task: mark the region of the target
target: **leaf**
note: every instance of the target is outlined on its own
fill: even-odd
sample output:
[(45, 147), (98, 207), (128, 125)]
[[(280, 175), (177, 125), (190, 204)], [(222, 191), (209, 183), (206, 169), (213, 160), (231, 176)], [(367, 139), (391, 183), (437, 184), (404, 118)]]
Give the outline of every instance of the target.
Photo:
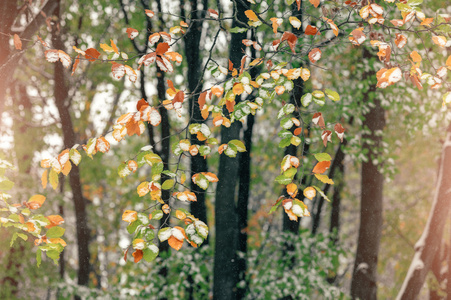
[(137, 214), (137, 212), (135, 211), (129, 210), (124, 211), (124, 212), (122, 216), (122, 220), (130, 223), (136, 221), (138, 219)]
[(168, 190), (172, 188), (174, 186), (175, 182), (173, 179), (169, 179), (165, 181), (162, 185), (162, 189), (164, 190)]
[(246, 9), (245, 14), (248, 18), (250, 21), (254, 21), (255, 22), (259, 21), (259, 20), (256, 14), (251, 10), (247, 10)]
[(161, 229), (160, 229), (158, 233), (158, 237), (161, 243), (169, 239), (172, 235), (172, 228), (168, 227), (166, 227)]
[(334, 183), (335, 182), (326, 175), (324, 174), (315, 174), (315, 177), (322, 182), (326, 184), (328, 184), (333, 185)]
[(42, 260), (42, 256), (41, 256), (42, 254), (40, 253), (42, 253), (40, 248), (38, 248), (36, 252), (36, 259), (37, 263), (36, 264), (39, 269)]
[(64, 235), (65, 229), (63, 228), (58, 226), (54, 226), (49, 229), (46, 234), (47, 238), (59, 238)]
[(239, 140), (232, 140), (228, 142), (229, 146), (231, 145), (235, 146), (238, 152), (246, 152), (246, 148), (243, 142)]
[(147, 262), (151, 262), (152, 261), (158, 256), (159, 252), (159, 250), (157, 246), (153, 244), (151, 244), (146, 247), (148, 248), (143, 249), (143, 257)]
[(132, 255), (134, 258), (134, 262), (137, 263), (143, 258), (143, 251), (141, 250), (137, 250), (133, 252)]
[(229, 32), (234, 33), (242, 33), (247, 31), (249, 29), (247, 28), (236, 27), (229, 29)]
[(95, 61), (100, 55), (100, 52), (93, 48), (90, 48), (85, 51), (85, 58), (89, 60), (91, 62)]
[(5, 178), (0, 178), (0, 190), (7, 191), (13, 188), (14, 184), (15, 183)]
[(309, 0), (310, 3), (316, 8), (319, 6), (320, 2), (320, 0)]
[(320, 35), (319, 31), (318, 30), (315, 26), (307, 25), (305, 32), (305, 35)]
[(171, 236), (168, 240), (169, 245), (174, 249), (178, 251), (179, 250), (180, 250), (182, 246), (184, 241), (182, 239), (181, 241), (175, 237), (173, 236)]
[(319, 162), (324, 161), (331, 161), (332, 158), (331, 157), (328, 153), (316, 153), (318, 154), (314, 154), (315, 159), (319, 161)]
[(320, 174), (324, 173), (327, 169), (329, 169), (331, 162), (329, 161), (321, 161), (317, 163), (313, 169), (312, 172), (316, 174)]
[(20, 37), (16, 34), (14, 34), (14, 45), (16, 50), (22, 50), (22, 43)]
[(308, 187), (304, 189), (303, 194), (304, 196), (310, 200), (312, 200), (316, 195), (316, 190), (312, 187)]
[(292, 178), (290, 177), (288, 177), (284, 175), (280, 175), (276, 177), (275, 180), (277, 182), (280, 184), (285, 185), (287, 185), (292, 182)]
[(326, 201), (331, 202), (330, 200), (319, 187), (315, 186), (312, 187), (315, 188), (318, 192)]
[(340, 97), (338, 93), (329, 89), (325, 89), (325, 94), (326, 92), (327, 97), (333, 101), (339, 101), (340, 99)]
[(28, 200), (27, 205), (30, 209), (37, 209), (41, 207), (45, 201), (46, 199), (46, 197), (42, 195), (34, 195)]
[(289, 19), (290, 24), (297, 29), (301, 29), (300, 28), (302, 24), (302, 23), (298, 18), (294, 16), (290, 16)]
[(311, 93), (306, 93), (308, 94), (304, 94), (301, 98), (301, 104), (305, 107), (306, 107), (310, 104), (313, 99), (313, 97)]

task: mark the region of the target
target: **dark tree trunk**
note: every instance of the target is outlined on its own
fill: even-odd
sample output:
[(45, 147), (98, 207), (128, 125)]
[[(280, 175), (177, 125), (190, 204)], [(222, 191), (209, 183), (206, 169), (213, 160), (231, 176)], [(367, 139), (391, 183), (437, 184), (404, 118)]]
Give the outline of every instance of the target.
[[(443, 145), (441, 157), (438, 177), (434, 199), (428, 220), (422, 235), (415, 246), (415, 253), (406, 277), (397, 298), (399, 300), (416, 299), (424, 283), (426, 276), (430, 269), (435, 256), (438, 255), (438, 251), (442, 240), (444, 228), (450, 212), (451, 198), (449, 194), (451, 187), (451, 123), (447, 131), (446, 139)], [(450, 277), (448, 272), (448, 288)]]
[[(190, 94), (189, 99), (189, 107), (190, 123), (204, 123), (198, 102), (199, 94), (202, 89), (202, 73), (200, 53), (201, 49), (200, 45), (200, 41), (202, 33), (203, 17), (204, 19), (207, 6), (207, 1), (203, 1), (204, 10), (197, 11), (197, 7), (200, 1), (196, 0), (190, 0), (191, 17), (197, 19), (191, 22), (189, 30), (184, 37), (185, 56), (187, 60), (188, 66), (187, 74), (188, 86)], [(191, 212), (194, 216), (207, 224), (207, 211), (205, 201), (206, 195), (204, 191), (190, 180), (190, 190), (195, 193), (198, 201), (189, 203)], [(208, 167), (206, 159), (199, 155), (191, 156), (191, 179), (194, 174), (201, 172), (206, 172)], [(190, 135), (190, 140), (191, 144), (203, 145), (205, 143), (198, 140), (195, 135)], [(208, 236), (207, 238), (202, 245), (208, 244)]]
[[(237, 213), (235, 201), (236, 189), (238, 174), (238, 159), (229, 157), (223, 154), (220, 157), (218, 176), (219, 180), (217, 187), (215, 203), (216, 233), (214, 265), (214, 276), (213, 297), (218, 300), (222, 299), (227, 300), (236, 298), (236, 286), (238, 282), (237, 252), (238, 246), (238, 226)], [(246, 33), (236, 33), (232, 35), (230, 46), (230, 52), (229, 57), (234, 67), (239, 68), (240, 62), (245, 50), (242, 40), (246, 38)], [(228, 128), (221, 126), (221, 143), (226, 143), (233, 139), (239, 139), (239, 135), (241, 127), (240, 122), (235, 122)], [(236, 17), (233, 22), (232, 27), (239, 27), (239, 22), (246, 23), (247, 19), (244, 13), (246, 9), (242, 1), (237, 1), (234, 10)], [(234, 100), (239, 103), (239, 96)]]
[[(290, 102), (297, 108), (293, 114), (293, 117), (300, 119), (300, 109), (302, 106), (300, 100), (304, 92), (304, 81), (300, 78), (293, 81), (294, 85), (294, 88), (290, 97)], [(283, 216), (283, 231), (289, 232), (297, 234), (299, 232), (300, 222), (302, 220), (294, 221), (290, 220), (287, 214), (282, 210)], [(292, 16), (296, 17), (300, 20), (303, 20), (302, 5), (302, 0), (301, 1), (301, 8), (299, 11), (297, 8), (297, 3), (292, 4)], [(289, 146), (285, 148), (284, 155), (288, 155), (297, 156), (297, 147), (293, 145), (289, 145)], [(302, 155), (308, 154), (309, 150), (309, 144), (306, 144), (304, 138), (303, 145), (303, 150)], [(293, 28), (292, 32), (297, 35), (301, 34), (303, 30)], [(301, 185), (305, 184), (306, 176), (302, 176)], [(287, 192), (285, 190), (285, 196), (288, 196)], [(294, 131), (294, 127), (290, 130)]]
[[(72, 196), (75, 210), (76, 224), (76, 230), (79, 268), (78, 271), (78, 284), (87, 286), (89, 282), (89, 275), (91, 267), (89, 250), (90, 234), (88, 226), (85, 200), (82, 194), (82, 188), (80, 180), (80, 172), (78, 166), (73, 165), (69, 177), (69, 181), (72, 192)], [(72, 118), (69, 111), (68, 96), (68, 87), (65, 81), (65, 72), (63, 66), (59, 61), (54, 64), (54, 82), (55, 80), (54, 93), (55, 103), (59, 112), (63, 135), (64, 147), (69, 148), (76, 144), (76, 137), (72, 122)], [(54, 48), (64, 50), (64, 45), (61, 38), (59, 30), (55, 24), (52, 29), (52, 42)], [(59, 22), (60, 8), (59, 4), (53, 13)]]
[[(367, 162), (362, 162), (361, 171), (361, 193), (360, 224), (356, 256), (351, 286), (351, 295), (353, 299), (357, 298), (370, 300), (377, 299), (377, 271), (378, 255), (382, 228), (383, 184), (384, 178), (379, 169), (380, 164), (373, 164), (373, 160), (378, 159), (378, 153), (373, 150), (381, 148), (382, 136), (375, 133), (378, 131), (383, 131), (385, 124), (385, 112), (379, 99), (375, 98), (373, 101), (374, 106), (364, 116), (363, 128), (369, 128), (370, 134), (364, 134), (362, 138), (370, 140), (372, 144), (364, 143), (363, 149), (367, 154)], [(375, 94), (376, 87), (373, 84), (364, 95), (363, 104), (370, 102), (369, 93)], [(372, 56), (367, 49), (364, 49), (364, 59), (368, 59)], [(375, 72), (365, 74), (364, 80), (368, 80)]]
[(338, 150), (335, 155), (334, 162), (336, 161), (337, 169), (339, 176), (338, 180), (335, 180), (334, 190), (332, 198), (332, 205), (330, 219), (330, 225), (329, 232), (331, 235), (332, 241), (335, 245), (339, 240), (340, 220), (340, 214), (341, 196), (344, 186), (344, 176), (345, 172), (344, 161), (345, 155), (343, 151), (343, 146), (344, 148), (348, 140), (344, 140), (342, 144), (340, 145)]

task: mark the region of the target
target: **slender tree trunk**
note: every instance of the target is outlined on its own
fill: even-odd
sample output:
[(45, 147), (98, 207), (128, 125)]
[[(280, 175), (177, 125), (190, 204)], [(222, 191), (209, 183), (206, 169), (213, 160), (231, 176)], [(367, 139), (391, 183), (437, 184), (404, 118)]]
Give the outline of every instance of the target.
[(444, 255), (442, 255), (440, 247), (437, 251), (437, 253), (434, 258), (431, 267), (431, 271), (433, 275), (435, 280), (434, 281), (429, 287), (429, 300), (441, 300), (442, 298), (439, 293), (440, 289), (440, 285), (443, 279), (444, 279), (441, 273), (441, 262), (446, 259), (446, 251)]
[[(190, 29), (184, 37), (185, 56), (188, 64), (187, 76), (189, 92), (191, 93), (189, 100), (189, 107), (190, 123), (204, 123), (198, 102), (199, 94), (202, 89), (202, 80), (201, 75), (202, 70), (201, 65), (200, 50), (201, 52), (200, 42), (202, 31), (203, 20), (205, 16), (205, 12), (207, 7), (207, 1), (203, 1), (204, 10), (198, 11), (197, 7), (200, 1), (195, 0), (191, 0), (190, 5), (192, 17), (196, 19), (190, 25)], [(190, 190), (195, 193), (198, 201), (189, 203), (191, 212), (194, 216), (207, 224), (207, 211), (205, 201), (206, 195), (204, 191), (190, 180)], [(208, 167), (206, 159), (199, 155), (191, 156), (191, 177), (195, 174), (201, 172), (206, 172)], [(191, 144), (203, 145), (205, 143), (198, 140), (195, 135), (190, 135), (190, 140)], [(208, 236), (207, 238), (202, 245), (208, 244)]]
[[(301, 104), (300, 100), (304, 92), (304, 81), (300, 78), (293, 81), (294, 85), (293, 91), (290, 97), (290, 102), (297, 108), (293, 114), (293, 117), (300, 119), (300, 112)], [(301, 218), (297, 221), (293, 221), (289, 219), (288, 215), (282, 210), (283, 216), (283, 231), (289, 232), (297, 234), (299, 230)], [(300, 7), (302, 8), (298, 11), (296, 2), (292, 4), (292, 16), (296, 17), (300, 20), (303, 20), (303, 9), (302, 11), (303, 4), (303, 0), (299, 0), (301, 1)], [(284, 155), (288, 155), (297, 156), (298, 146), (290, 145), (285, 148)], [(306, 144), (304, 138), (303, 145), (303, 151), (302, 155), (306, 155), (309, 151), (309, 144)], [(302, 35), (302, 28), (299, 29), (293, 28), (292, 32), (297, 35)], [(302, 176), (301, 185), (305, 184), (306, 177)], [(285, 195), (288, 196), (288, 194), (285, 189)], [(294, 131), (294, 128), (291, 128), (292, 132)], [(308, 130), (310, 127), (308, 125)]]
[[(372, 108), (364, 116), (363, 127), (369, 129), (370, 133), (363, 135), (363, 139), (371, 140), (373, 144), (364, 143), (363, 149), (367, 154), (367, 161), (362, 163), (361, 172), (361, 193), (360, 224), (356, 256), (351, 286), (351, 295), (353, 299), (357, 298), (370, 300), (377, 299), (377, 270), (378, 256), (382, 227), (382, 218), (383, 184), (384, 178), (379, 169), (379, 165), (372, 162), (378, 158), (378, 153), (373, 150), (381, 148), (382, 136), (375, 133), (382, 131), (385, 125), (385, 112), (379, 99), (374, 99)], [(364, 95), (363, 103), (367, 103), (371, 101), (369, 94), (375, 94), (376, 87), (373, 84)], [(364, 49), (363, 59), (367, 59), (372, 56), (367, 49)], [(362, 79), (364, 80), (375, 74), (371, 71)]]
[[(89, 275), (91, 267), (89, 250), (90, 234), (88, 226), (85, 199), (83, 198), (79, 167), (73, 164), (69, 177), (69, 181), (72, 192), (72, 196), (75, 210), (76, 226), (76, 232), (78, 247), (78, 260), (79, 264), (78, 275), (78, 285), (88, 285), (89, 281)], [(76, 137), (69, 109), (68, 98), (68, 87), (65, 81), (65, 72), (63, 66), (59, 61), (54, 64), (54, 95), (55, 101), (60, 117), (63, 134), (64, 147), (69, 148), (76, 144)], [(52, 29), (52, 42), (55, 49), (64, 49), (64, 45), (61, 38), (59, 30), (56, 25)], [(59, 22), (60, 10), (59, 4), (53, 13)]]
[[(237, 264), (238, 234), (238, 227), (236, 206), (235, 201), (237, 180), (238, 176), (238, 159), (229, 157), (223, 154), (220, 157), (218, 176), (219, 180), (217, 187), (215, 203), (216, 233), (214, 265), (214, 275), (213, 298), (219, 300), (227, 300), (236, 298), (236, 286), (238, 282)], [(241, 59), (245, 50), (242, 40), (246, 38), (246, 33), (236, 33), (232, 35), (230, 46), (230, 52), (229, 57), (234, 67), (239, 68)], [(226, 143), (233, 139), (239, 139), (239, 135), (241, 126), (240, 122), (235, 122), (228, 128), (221, 126), (221, 143)], [(239, 27), (239, 22), (246, 23), (247, 19), (244, 12), (246, 9), (242, 1), (237, 1), (234, 10), (236, 17), (233, 22), (232, 27)], [(239, 102), (239, 95), (234, 101)]]
[[(411, 300), (417, 298), (434, 259), (438, 252), (443, 235), (444, 228), (450, 212), (451, 199), (450, 195), (451, 187), (451, 123), (447, 130), (447, 134), (446, 139), (443, 145), (442, 150), (438, 177), (434, 199), (428, 220), (422, 235), (415, 246), (415, 253), (407, 274), (400, 291), (396, 299), (400, 300), (407, 299)], [(448, 272), (448, 288), (450, 277)]]
[(344, 140), (342, 144), (340, 145), (335, 157), (334, 160), (337, 166), (337, 170), (340, 175), (338, 179), (339, 180), (335, 180), (334, 191), (332, 198), (332, 208), (330, 218), (330, 225), (329, 232), (331, 235), (333, 244), (337, 244), (339, 239), (340, 221), (341, 194), (343, 190), (344, 186), (344, 176), (345, 172), (344, 161), (345, 155), (343, 151), (343, 146), (344, 148), (348, 140)]

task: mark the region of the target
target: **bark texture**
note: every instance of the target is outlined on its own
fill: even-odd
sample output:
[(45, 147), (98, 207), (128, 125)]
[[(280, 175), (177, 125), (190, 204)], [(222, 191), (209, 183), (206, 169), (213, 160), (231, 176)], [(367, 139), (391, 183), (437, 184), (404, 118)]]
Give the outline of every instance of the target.
[[(229, 157), (223, 154), (220, 157), (218, 175), (219, 181), (217, 186), (215, 202), (216, 234), (215, 248), (213, 298), (219, 300), (227, 300), (236, 298), (236, 286), (238, 282), (237, 252), (238, 246), (238, 233), (237, 210), (235, 200), (238, 175), (238, 159)], [(239, 68), (241, 59), (245, 50), (242, 40), (247, 37), (244, 33), (232, 34), (229, 57), (234, 67)], [(239, 139), (241, 124), (240, 122), (235, 122), (228, 128), (221, 126), (221, 144), (226, 143), (233, 139)], [(246, 9), (241, 1), (235, 2), (234, 11), (236, 18), (233, 22), (232, 27), (237, 27), (241, 23), (248, 22), (244, 12)], [(234, 100), (238, 103), (239, 97)]]
[[(364, 142), (363, 149), (367, 154), (368, 160), (362, 163), (361, 170), (361, 194), (360, 223), (356, 257), (354, 267), (351, 286), (351, 295), (353, 299), (366, 299), (368, 300), (377, 299), (377, 271), (378, 255), (382, 230), (383, 186), (384, 177), (379, 170), (379, 165), (372, 162), (378, 158), (377, 149), (381, 148), (382, 136), (376, 133), (382, 131), (385, 126), (385, 112), (379, 99), (373, 99), (373, 104), (371, 109), (364, 116), (363, 127), (369, 129), (370, 133), (363, 135), (363, 139), (371, 141), (371, 145)], [(374, 85), (364, 94), (363, 103), (371, 101), (370, 96), (375, 94), (376, 87)], [(366, 59), (371, 58), (371, 54), (365, 48), (363, 57)], [(374, 71), (365, 75), (364, 80), (373, 75)]]

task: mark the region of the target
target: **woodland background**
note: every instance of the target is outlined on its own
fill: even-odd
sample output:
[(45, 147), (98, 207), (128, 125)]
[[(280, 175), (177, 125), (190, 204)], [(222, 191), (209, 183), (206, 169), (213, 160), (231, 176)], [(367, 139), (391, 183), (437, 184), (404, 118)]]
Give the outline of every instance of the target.
[[(375, 78), (369, 71), (376, 59), (372, 50), (363, 50), (350, 44), (345, 33), (344, 38), (323, 50), (322, 69), (309, 66), (313, 78), (302, 87), (303, 92), (327, 86), (340, 93), (341, 102), (326, 104), (322, 113), (339, 121), (346, 127), (345, 141), (329, 143), (326, 150), (334, 160), (328, 174), (335, 182), (334, 186), (321, 185), (332, 202), (326, 202), (319, 195), (311, 201), (305, 200), (312, 215), (297, 222), (289, 221), (282, 208), (269, 215), (271, 207), (284, 190), (274, 179), (279, 173), (279, 162), (286, 153), (301, 157), (307, 171), (315, 162), (312, 155), (322, 147), (319, 129), (312, 127), (306, 133), (306, 142), (303, 149), (292, 146), (280, 148), (280, 124), (276, 117), (282, 101), (274, 101), (254, 116), (250, 114), (241, 126), (231, 126), (249, 150), (228, 161), (219, 169), (219, 156), (212, 154), (204, 161), (200, 156), (183, 158), (181, 166), (186, 170), (232, 173), (235, 182), (224, 185), (213, 185), (205, 193), (198, 189), (198, 202), (185, 207), (210, 226), (210, 236), (199, 249), (184, 246), (180, 251), (167, 250), (152, 263), (124, 261), (122, 251), (130, 245), (131, 238), (121, 217), (125, 209), (144, 210), (148, 204), (135, 193), (138, 178), (145, 179), (149, 172), (144, 169), (126, 178), (118, 177), (117, 167), (147, 145), (151, 145), (169, 166), (177, 164), (170, 151), (175, 134), (183, 128), (186, 120), (161, 110), (162, 125), (115, 145), (109, 153), (85, 160), (66, 178), (62, 175), (57, 191), (45, 190), (47, 201), (43, 210), (64, 216), (67, 246), (56, 265), (46, 258), (38, 269), (32, 242), (17, 241), (10, 249), (11, 230), (0, 228), (0, 299), (69, 299), (73, 296), (90, 299), (154, 299), (207, 299), (213, 296), (218, 299), (346, 299), (359, 294), (351, 289), (351, 281), (362, 281), (361, 288), (368, 292), (364, 299), (374, 299), (376, 288), (379, 299), (394, 299), (401, 287), (414, 254), (414, 245), (423, 232), (434, 195), (440, 153), (450, 115), (443, 109), (440, 95), (404, 84), (384, 90), (374, 90)], [(166, 78), (191, 91), (200, 91), (198, 82), (211, 80), (212, 76), (201, 71), (209, 56), (239, 62), (244, 47), (240, 41), (252, 33), (237, 33), (232, 37), (208, 19), (206, 8), (215, 8), (221, 13), (233, 15), (232, 1), (69, 0), (33, 1), (7, 0), (0, 2), (0, 158), (10, 160), (17, 168), (8, 175), (15, 183), (13, 197), (20, 203), (41, 190), (39, 161), (77, 143), (85, 143), (90, 137), (104, 135), (110, 131), (114, 120), (126, 112), (134, 110), (137, 101), (142, 98), (153, 104), (165, 99)], [(73, 76), (59, 64), (49, 64), (34, 37), (37, 33), (58, 49), (98, 47), (112, 38), (121, 50), (130, 54), (147, 53), (145, 33), (131, 41), (125, 32), (127, 27), (139, 28), (141, 32), (167, 31), (185, 18), (197, 24), (178, 43), (176, 49), (185, 59), (170, 75), (153, 66), (141, 69), (138, 83), (112, 79), (109, 64), (94, 63), (81, 65)], [(448, 218), (441, 245), (420, 294), (420, 299), (451, 299), (451, 275), (449, 271), (451, 231)], [(356, 247), (378, 257), (374, 263), (376, 274), (355, 271)], [(422, 9), (430, 14), (451, 12), (443, 1), (429, 1)], [(19, 33), (29, 48), (19, 54), (13, 51), (11, 34)], [(366, 240), (357, 240), (360, 222), (369, 226), (374, 235)], [(237, 20), (247, 23), (244, 12), (248, 3), (237, 1), (235, 5)], [(277, 0), (272, 4), (281, 11), (290, 5)], [(301, 11), (309, 15), (311, 7), (304, 0)], [(157, 14), (151, 19), (144, 14), (144, 9), (151, 9)], [(192, 110), (193, 119), (202, 121), (199, 110)], [(311, 179), (304, 177), (299, 179), (305, 187), (311, 184)], [(228, 30), (236, 25), (231, 19), (223, 24)], [(380, 213), (383, 217), (382, 223), (372, 219)], [(220, 130), (216, 127), (212, 132), (219, 140)], [(366, 156), (370, 151), (376, 161), (369, 161)], [(360, 219), (361, 204), (367, 214)], [(40, 8), (50, 20), (38, 13)]]

